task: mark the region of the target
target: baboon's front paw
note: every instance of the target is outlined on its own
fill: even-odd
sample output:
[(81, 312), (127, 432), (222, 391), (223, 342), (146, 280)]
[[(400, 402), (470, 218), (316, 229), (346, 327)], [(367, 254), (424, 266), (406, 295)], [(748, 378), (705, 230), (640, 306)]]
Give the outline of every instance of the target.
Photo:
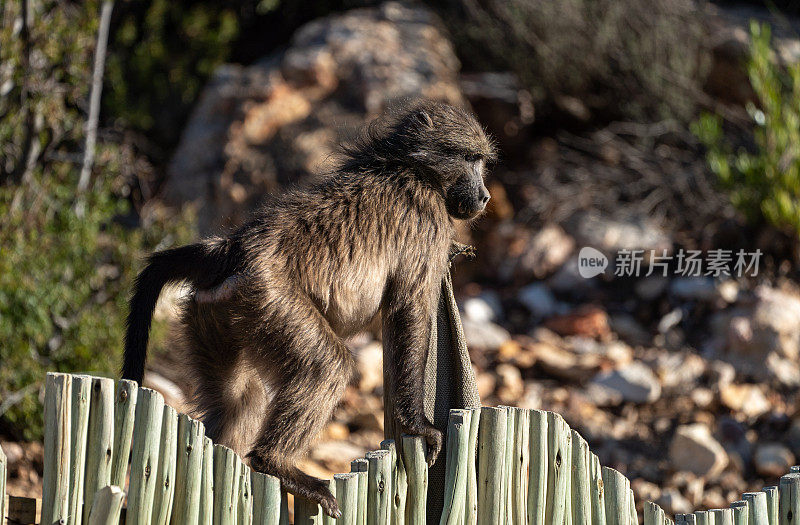
[(320, 498), (318, 502), (321, 506), (324, 512), (329, 516), (333, 518), (337, 519), (341, 516), (341, 512), (339, 508), (338, 504), (335, 498), (328, 489), (324, 489), (326, 493), (324, 494), (320, 494)]
[(425, 439), (427, 445), (426, 462), (429, 467), (433, 465), (437, 459), (442, 447), (443, 439), (443, 433), (431, 425), (426, 425), (417, 433)]

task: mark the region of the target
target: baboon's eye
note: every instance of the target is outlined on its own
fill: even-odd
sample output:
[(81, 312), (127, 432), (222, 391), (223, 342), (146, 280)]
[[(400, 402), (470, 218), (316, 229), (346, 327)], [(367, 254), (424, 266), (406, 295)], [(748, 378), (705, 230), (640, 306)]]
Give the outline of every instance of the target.
[(478, 161), (483, 157), (479, 154), (475, 153), (467, 153), (465, 154), (464, 155), (464, 159), (469, 162), (476, 162)]

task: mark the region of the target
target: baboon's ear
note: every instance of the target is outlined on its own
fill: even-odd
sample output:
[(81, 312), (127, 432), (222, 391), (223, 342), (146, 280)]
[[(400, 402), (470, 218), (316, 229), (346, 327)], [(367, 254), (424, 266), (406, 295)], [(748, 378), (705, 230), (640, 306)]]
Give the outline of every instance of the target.
[(429, 114), (424, 110), (417, 111), (415, 116), (420, 123), (425, 127), (429, 129), (433, 129), (434, 125), (432, 120)]

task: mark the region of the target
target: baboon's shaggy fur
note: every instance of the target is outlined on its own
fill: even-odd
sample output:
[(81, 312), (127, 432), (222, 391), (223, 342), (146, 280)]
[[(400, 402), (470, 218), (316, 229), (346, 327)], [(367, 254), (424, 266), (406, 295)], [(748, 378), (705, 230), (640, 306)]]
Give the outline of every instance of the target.
[[(447, 263), (455, 219), (470, 219), (482, 212), (489, 197), (483, 182), (484, 163), (494, 158), (494, 147), (474, 117), (464, 110), (440, 103), (422, 102), (372, 124), (357, 143), (345, 148), (340, 169), (317, 184), (273, 199), (246, 224), (225, 238), (212, 238), (196, 244), (153, 254), (137, 280), (128, 321), (123, 377), (142, 380), (151, 315), (161, 288), (169, 282), (188, 281), (198, 294), (183, 306), (182, 332), (189, 354), (188, 364), (195, 377), (195, 400), (209, 436), (239, 452), (247, 452), (254, 469), (277, 476), (288, 490), (320, 503), (328, 515), (339, 515), (335, 500), (323, 482), (300, 471), (295, 465), (330, 418), (353, 374), (353, 358), (341, 339), (365, 327), (381, 311), (390, 381), (385, 387), (392, 392), (398, 418), (404, 432), (424, 436), (429, 446), (428, 461), (432, 463), (440, 451), (442, 436), (423, 415), (423, 374), (429, 335), (429, 325)], [(265, 385), (273, 395), (268, 404)]]

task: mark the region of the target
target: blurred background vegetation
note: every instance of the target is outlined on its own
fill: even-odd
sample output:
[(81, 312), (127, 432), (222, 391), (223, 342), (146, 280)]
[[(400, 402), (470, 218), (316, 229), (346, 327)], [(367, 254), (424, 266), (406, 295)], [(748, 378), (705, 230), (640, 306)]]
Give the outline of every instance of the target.
[[(75, 194), (81, 166), (100, 1), (4, 0), (0, 4), (0, 374), (0, 433), (31, 440), (42, 432), (37, 391), (45, 370), (80, 370), (113, 374), (118, 363), (128, 290), (143, 255), (156, 248), (184, 242), (195, 235), (191, 209), (177, 214), (161, 206), (157, 197), (164, 181), (166, 166), (190, 112), (209, 76), (224, 62), (250, 64), (287, 44), (297, 27), (322, 15), (377, 2), (349, 0), (244, 0), (233, 2), (202, 0), (166, 0), (115, 2), (109, 39), (97, 156), (87, 194)], [(585, 134), (616, 121), (651, 123), (668, 119), (694, 131), (707, 150), (710, 171), (718, 177), (719, 187), (754, 226), (768, 222), (793, 238), (800, 232), (800, 69), (777, 67), (771, 50), (769, 26), (754, 25), (748, 73), (756, 96), (748, 105), (750, 121), (729, 121), (702, 90), (710, 59), (696, 2), (688, 0), (568, 0), (557, 2), (530, 0), (442, 0), (428, 3), (443, 17), (465, 71), (513, 71), (537, 111), (532, 133), (541, 137), (561, 129)], [(77, 199), (85, 199), (85, 215), (77, 213)]]

